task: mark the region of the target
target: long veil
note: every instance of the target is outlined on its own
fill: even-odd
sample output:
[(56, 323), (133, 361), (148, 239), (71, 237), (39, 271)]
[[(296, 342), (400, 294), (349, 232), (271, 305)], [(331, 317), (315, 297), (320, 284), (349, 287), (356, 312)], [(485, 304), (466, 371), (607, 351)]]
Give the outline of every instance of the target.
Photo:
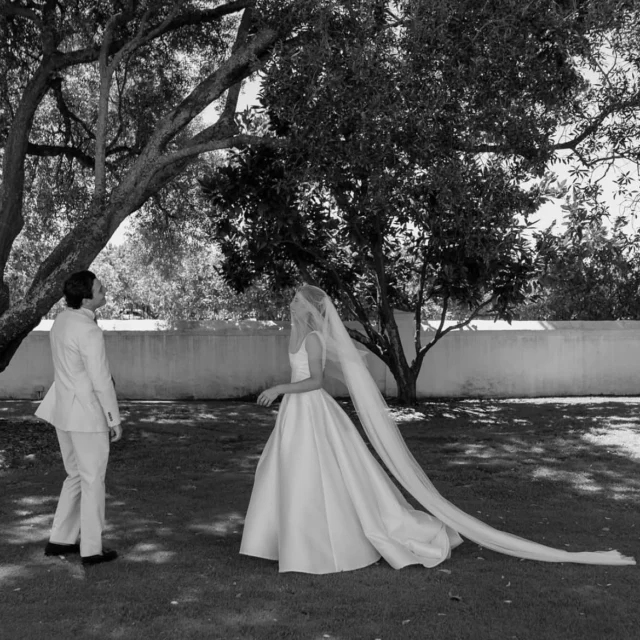
[(292, 326), (289, 351), (295, 353), (310, 332), (316, 332), (322, 336), (325, 376), (340, 378), (346, 385), (363, 427), (371, 443), (391, 474), (426, 510), (460, 535), (486, 548), (505, 554), (537, 561), (611, 565), (635, 565), (635, 560), (616, 551), (573, 552), (552, 548), (496, 529), (459, 509), (440, 494), (409, 450), (395, 422), (383, 397), (341, 320), (330, 298), (319, 288), (305, 284), (298, 292), (299, 307), (292, 315)]

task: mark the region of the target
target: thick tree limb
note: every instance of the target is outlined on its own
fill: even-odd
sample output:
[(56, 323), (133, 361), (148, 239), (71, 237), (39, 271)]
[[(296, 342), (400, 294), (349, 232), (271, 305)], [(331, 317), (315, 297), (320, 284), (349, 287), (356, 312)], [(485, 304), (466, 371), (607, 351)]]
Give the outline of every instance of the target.
[(265, 136), (255, 136), (247, 134), (240, 134), (227, 138), (217, 139), (186, 147), (163, 157), (162, 161), (158, 164), (160, 168), (180, 160), (185, 159), (211, 151), (249, 146), (256, 146), (260, 145), (272, 148), (281, 148), (287, 145), (286, 140)]
[[(216, 22), (222, 18), (240, 11), (255, 4), (255, 0), (242, 0), (221, 5), (211, 10), (192, 12), (178, 16), (162, 24), (163, 28), (157, 30), (154, 34), (155, 39), (186, 26), (205, 24)], [(99, 59), (101, 46), (97, 44), (68, 52), (56, 52), (54, 59), (58, 69), (96, 61)], [(116, 39), (110, 44), (109, 53), (111, 55), (122, 49), (128, 41), (123, 39)]]
[(239, 0), (234, 2), (230, 2), (218, 6), (212, 9), (189, 13), (173, 18), (167, 27), (165, 31), (173, 31), (181, 28), (185, 26), (207, 23), (218, 21), (222, 18), (233, 14), (248, 8), (252, 8), (255, 4), (255, 0)]
[[(246, 44), (247, 37), (251, 27), (253, 12), (253, 8), (248, 8), (244, 10), (232, 51), (232, 55), (238, 51), (242, 46)], [(229, 119), (233, 117), (236, 111), (242, 85), (241, 80), (229, 89), (224, 109), (221, 116), (222, 119)]]
[[(4, 270), (14, 241), (23, 226), (22, 209), (22, 200), (24, 184), (24, 160), (28, 146), (28, 138), (35, 112), (50, 85), (53, 62), (45, 58), (25, 88), (8, 133), (3, 155), (3, 163), (2, 182), (0, 186), (0, 273), (4, 274)], [(8, 303), (8, 292), (3, 288), (0, 292), (0, 314), (5, 310)]]
[(83, 166), (92, 170), (95, 165), (94, 158), (76, 147), (66, 146), (48, 145), (29, 143), (27, 147), (27, 154), (35, 156), (46, 157), (64, 156), (75, 159)]
[(10, 2), (7, 2), (0, 6), (0, 15), (8, 17), (23, 17), (35, 23), (38, 27), (42, 28), (42, 22), (39, 15), (33, 10), (22, 5)]
[[(112, 42), (115, 28), (126, 18), (122, 12), (112, 16), (107, 23), (104, 34), (98, 61), (98, 65), (100, 80), (100, 90), (98, 100), (98, 115), (96, 124), (95, 149), (95, 182), (93, 198), (93, 208), (97, 208), (103, 202), (106, 188), (106, 168), (105, 164), (107, 125), (108, 120), (111, 83), (114, 67), (109, 61), (109, 52)], [(122, 48), (116, 54), (120, 53)]]
[(268, 51), (277, 41), (280, 35), (273, 29), (264, 29), (255, 35), (249, 43), (234, 53), (214, 72), (206, 78), (178, 105), (157, 122), (156, 131), (146, 145), (151, 153), (163, 152), (167, 144), (176, 134), (184, 129), (205, 107), (221, 97), (223, 93), (252, 73), (254, 60)]

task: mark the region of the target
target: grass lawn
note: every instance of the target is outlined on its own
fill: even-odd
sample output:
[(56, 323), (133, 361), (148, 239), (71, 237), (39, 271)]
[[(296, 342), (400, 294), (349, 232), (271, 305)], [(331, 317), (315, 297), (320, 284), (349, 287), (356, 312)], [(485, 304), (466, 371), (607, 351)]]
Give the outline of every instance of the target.
[[(275, 409), (232, 401), (200, 403), (123, 403), (126, 433), (123, 441), (113, 446), (108, 474), (106, 546), (114, 546), (122, 556), (114, 563), (83, 569), (78, 557), (46, 558), (43, 552), (63, 476), (54, 430), (33, 419), (33, 402), (0, 402), (0, 639), (104, 639), (338, 639), (611, 640), (640, 638), (640, 568), (537, 563), (499, 555), (467, 542), (454, 551), (451, 559), (433, 570), (413, 566), (397, 572), (383, 562), (358, 571), (324, 576), (278, 573), (277, 564), (238, 555), (244, 511), (250, 495), (255, 465), (274, 423)], [(394, 410), (409, 446), (441, 492), (461, 508), (495, 526), (552, 546), (574, 550), (617, 549), (640, 560), (640, 399), (584, 398), (576, 399), (429, 402), (414, 410)]]

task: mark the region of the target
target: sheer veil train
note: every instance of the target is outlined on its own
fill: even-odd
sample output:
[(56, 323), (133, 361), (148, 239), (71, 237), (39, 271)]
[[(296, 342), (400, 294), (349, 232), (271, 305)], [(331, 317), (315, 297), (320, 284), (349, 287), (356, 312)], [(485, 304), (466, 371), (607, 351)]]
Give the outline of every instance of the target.
[(309, 333), (316, 332), (322, 337), (325, 376), (341, 379), (346, 385), (363, 427), (371, 443), (391, 474), (428, 512), (460, 535), (486, 548), (505, 554), (538, 561), (612, 565), (633, 565), (636, 561), (615, 551), (573, 552), (552, 548), (496, 529), (457, 508), (439, 493), (409, 450), (388, 408), (359, 351), (354, 345), (331, 300), (322, 289), (306, 284), (298, 291), (304, 303), (304, 312), (292, 314), (292, 327), (289, 352), (296, 353)]

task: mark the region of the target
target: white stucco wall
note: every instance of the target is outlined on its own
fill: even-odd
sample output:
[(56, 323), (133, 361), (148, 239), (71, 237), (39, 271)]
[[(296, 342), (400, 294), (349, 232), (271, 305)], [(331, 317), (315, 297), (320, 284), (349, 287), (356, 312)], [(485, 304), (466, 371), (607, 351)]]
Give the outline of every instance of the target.
[[(640, 395), (640, 322), (515, 322), (511, 324), (476, 321), (470, 328), (449, 333), (426, 356), (418, 384), (418, 394), (424, 397), (532, 397), (578, 395)], [(267, 386), (288, 380), (288, 325), (284, 323), (187, 323), (172, 328), (150, 321), (100, 321), (105, 333), (106, 345), (119, 397), (126, 399), (207, 399), (240, 397), (255, 394)], [(43, 322), (22, 344), (7, 369), (0, 374), (0, 398), (38, 398), (47, 390), (53, 378), (48, 332), (51, 322)], [(371, 355), (368, 360), (370, 369), (382, 393), (395, 395), (395, 383), (390, 373), (378, 359)], [(411, 316), (398, 314), (406, 349), (412, 349)], [(425, 325), (422, 340), (428, 341), (433, 332)]]
[[(533, 321), (508, 323), (504, 322), (478, 321), (465, 330), (451, 332), (435, 345), (427, 355), (418, 381), (418, 395), (434, 397), (534, 397), (600, 395), (637, 395), (640, 391), (640, 321), (570, 322)], [(397, 318), (401, 327), (406, 350), (411, 348), (413, 325), (408, 313)], [(395, 395), (395, 382), (389, 374), (385, 391), (390, 395)], [(433, 333), (428, 330), (421, 335), (424, 343)]]

